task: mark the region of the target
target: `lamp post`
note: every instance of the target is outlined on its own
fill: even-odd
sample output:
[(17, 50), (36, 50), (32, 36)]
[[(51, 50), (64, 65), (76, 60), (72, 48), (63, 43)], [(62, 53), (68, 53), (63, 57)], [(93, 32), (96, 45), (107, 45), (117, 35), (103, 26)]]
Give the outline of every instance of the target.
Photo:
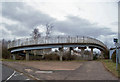
[(118, 68), (118, 55), (117, 57), (118, 52), (117, 52), (118, 40), (117, 38), (114, 38), (114, 40), (116, 48), (116, 71)]

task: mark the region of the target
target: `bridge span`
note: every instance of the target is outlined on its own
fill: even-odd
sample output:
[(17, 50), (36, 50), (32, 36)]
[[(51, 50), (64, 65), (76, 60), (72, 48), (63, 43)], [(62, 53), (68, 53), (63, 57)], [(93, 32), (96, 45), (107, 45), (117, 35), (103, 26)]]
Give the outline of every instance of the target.
[[(78, 47), (78, 49), (81, 49), (81, 52), (84, 52), (84, 48), (85, 50), (87, 46), (88, 47), (91, 48), (91, 54), (93, 58), (93, 49), (96, 48), (100, 50), (102, 54), (108, 52), (108, 49), (106, 45), (102, 42), (94, 38), (82, 36), (58, 36), (48, 37), (48, 38), (43, 36), (42, 37), (35, 39), (31, 38), (21, 39), (14, 40), (8, 44), (8, 50), (10, 50), (12, 54), (13, 53), (19, 52), (21, 51), (25, 51), (38, 50), (43, 49), (56, 48), (71, 47), (69, 48), (74, 47)], [(26, 55), (26, 59), (28, 60), (27, 56), (28, 57), (30, 57)]]

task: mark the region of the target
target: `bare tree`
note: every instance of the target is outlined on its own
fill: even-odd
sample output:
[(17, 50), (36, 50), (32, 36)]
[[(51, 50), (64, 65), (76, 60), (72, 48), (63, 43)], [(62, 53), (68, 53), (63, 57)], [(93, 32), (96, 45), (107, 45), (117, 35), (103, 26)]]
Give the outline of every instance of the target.
[[(11, 56), (10, 52), (8, 51), (7, 46), (8, 45), (8, 41), (6, 41), (5, 39), (2, 39), (2, 41), (0, 41), (0, 42), (2, 42), (2, 44), (0, 44), (1, 47), (0, 48), (2, 48), (2, 49), (0, 49), (0, 50), (2, 50), (2, 54), (0, 54), (0, 55), (2, 55), (2, 58), (9, 59)], [(0, 52), (1, 52), (1, 51)]]
[(52, 32), (52, 30), (54, 26), (53, 24), (47, 23), (46, 26), (46, 38), (50, 37), (50, 35)]
[(40, 36), (41, 38), (41, 33), (40, 33), (38, 28), (35, 28), (32, 32), (32, 34), (30, 34), (34, 40), (39, 38)]
[(84, 54), (86, 55), (90, 55), (91, 54), (90, 51), (86, 50), (85, 50)]

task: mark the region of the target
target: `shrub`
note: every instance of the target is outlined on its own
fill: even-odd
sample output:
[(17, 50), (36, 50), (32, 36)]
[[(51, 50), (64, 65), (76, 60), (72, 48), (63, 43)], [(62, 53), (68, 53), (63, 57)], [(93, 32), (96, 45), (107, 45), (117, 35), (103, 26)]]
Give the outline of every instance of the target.
[(105, 59), (109, 59), (109, 50), (107, 53), (106, 51), (103, 55)]
[(96, 54), (94, 55), (93, 56), (93, 60), (99, 59), (97, 57), (97, 54)]
[(70, 60), (71, 57), (69, 56), (71, 56), (69, 52), (65, 52), (67, 53), (64, 53), (63, 58), (63, 60)]
[(44, 59), (47, 60), (59, 60), (59, 58), (58, 54), (54, 53), (50, 53), (52, 54), (45, 54)]
[[(10, 52), (7, 50), (8, 41), (6, 41), (4, 38), (2, 41), (0, 41), (0, 45), (1, 47), (0, 47), (0, 53), (2, 53), (2, 58), (7, 59), (11, 58), (11, 55)], [(1, 50), (3, 51), (1, 52)], [(2, 49), (1, 49), (2, 48)]]
[(77, 56), (75, 55), (70, 55), (69, 51), (68, 53), (67, 51), (65, 54), (64, 52), (63, 59), (64, 60), (73, 60), (77, 59)]
[(76, 60), (77, 58), (77, 56), (75, 55), (71, 55), (70, 61), (71, 60)]
[(7, 50), (8, 49), (3, 47), (2, 50), (2, 58), (9, 59), (11, 55), (9, 51)]

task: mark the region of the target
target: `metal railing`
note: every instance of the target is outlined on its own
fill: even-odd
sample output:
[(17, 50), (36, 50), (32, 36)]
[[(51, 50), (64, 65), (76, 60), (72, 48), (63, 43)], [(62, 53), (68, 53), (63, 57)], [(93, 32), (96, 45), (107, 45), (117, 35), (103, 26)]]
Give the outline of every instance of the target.
[(48, 38), (44, 36), (41, 37), (37, 39), (29, 38), (18, 39), (14, 40), (8, 44), (8, 50), (10, 48), (22, 46), (28, 45), (43, 44), (52, 44), (59, 43), (57, 44), (62, 43), (91, 43), (98, 44), (102, 46), (107, 49), (107, 46), (102, 42), (96, 39), (90, 37), (80, 36), (58, 36), (48, 37)]

